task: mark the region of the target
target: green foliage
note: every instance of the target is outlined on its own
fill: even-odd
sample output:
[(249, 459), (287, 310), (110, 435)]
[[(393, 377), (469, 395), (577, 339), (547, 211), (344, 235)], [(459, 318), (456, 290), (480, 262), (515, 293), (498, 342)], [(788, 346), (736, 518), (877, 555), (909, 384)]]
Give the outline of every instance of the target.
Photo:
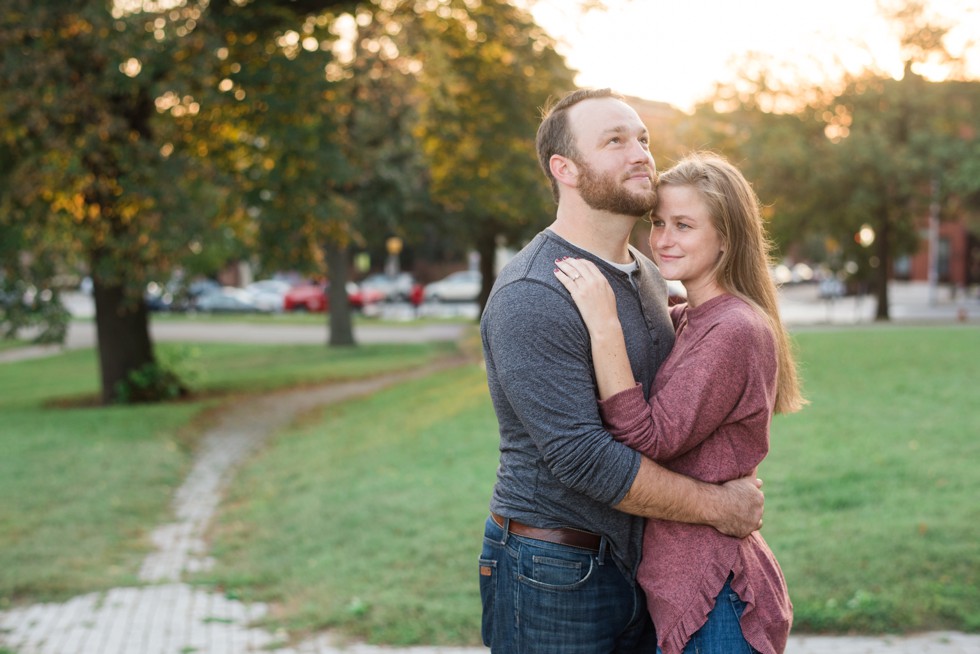
[(157, 362), (151, 362), (135, 370), (130, 371), (125, 380), (118, 381), (116, 388), (115, 399), (118, 403), (127, 404), (142, 402), (154, 402), (174, 400), (187, 395), (189, 391), (175, 371)]
[[(420, 128), (423, 148), (431, 170), (433, 195), (449, 214), (461, 218), (455, 226), (473, 246), (480, 245), (480, 237), (502, 235), (515, 242), (553, 220), (554, 208), (548, 185), (536, 159), (535, 139), (541, 109), (549, 99), (574, 89), (573, 74), (555, 51), (555, 41), (532, 21), (528, 13), (500, 0), (493, 0), (470, 10), (466, 21), (443, 22), (440, 12), (422, 17), (422, 28), (432, 37), (419, 42), (429, 64), (421, 81)], [(468, 4), (462, 1), (449, 3), (455, 7)]]

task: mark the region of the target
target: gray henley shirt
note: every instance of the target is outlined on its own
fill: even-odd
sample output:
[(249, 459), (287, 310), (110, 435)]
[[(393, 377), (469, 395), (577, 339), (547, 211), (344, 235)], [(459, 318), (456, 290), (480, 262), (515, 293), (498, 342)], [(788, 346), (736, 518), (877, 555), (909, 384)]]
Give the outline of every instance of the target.
[(667, 308), (667, 286), (653, 262), (633, 248), (629, 248), (639, 267), (631, 276), (546, 230), (538, 235), (504, 267), (495, 282), (480, 323), (489, 389), (499, 424), (501, 456), (489, 509), (499, 514), (541, 528), (574, 527), (606, 536), (616, 564), (633, 578), (639, 561), (644, 520), (611, 508), (624, 498), (640, 468), (640, 454), (615, 441), (604, 428), (597, 407), (597, 392), (588, 332), (569, 293), (554, 276), (555, 260), (564, 256), (590, 259), (604, 272), (617, 296), (617, 306), (635, 379), (641, 382), (647, 397), (652, 379), (673, 345), (674, 332)]

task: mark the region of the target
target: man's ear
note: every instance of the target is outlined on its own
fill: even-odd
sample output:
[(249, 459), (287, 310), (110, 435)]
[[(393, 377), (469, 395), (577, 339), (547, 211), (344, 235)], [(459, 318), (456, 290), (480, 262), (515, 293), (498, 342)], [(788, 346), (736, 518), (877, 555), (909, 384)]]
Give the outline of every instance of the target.
[(551, 156), (549, 163), (550, 169), (552, 174), (557, 181), (563, 185), (571, 187), (576, 187), (579, 174), (578, 168), (574, 161), (566, 157), (556, 154)]

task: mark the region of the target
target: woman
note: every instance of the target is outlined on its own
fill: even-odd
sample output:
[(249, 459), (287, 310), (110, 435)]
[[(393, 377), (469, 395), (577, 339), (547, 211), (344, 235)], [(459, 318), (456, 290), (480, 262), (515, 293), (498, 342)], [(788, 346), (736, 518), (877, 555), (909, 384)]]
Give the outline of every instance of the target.
[[(602, 416), (613, 436), (675, 471), (716, 484), (752, 473), (767, 454), (772, 413), (797, 411), (803, 404), (788, 336), (779, 319), (776, 288), (769, 275), (769, 245), (760, 216), (757, 197), (739, 171), (717, 154), (701, 153), (689, 156), (660, 176), (650, 239), (654, 257), (665, 279), (680, 280), (688, 291), (688, 302), (671, 308), (677, 338), (671, 354), (658, 371), (647, 402), (632, 375), (611, 289), (599, 269), (588, 260), (568, 259), (557, 262), (556, 275), (571, 294), (590, 333)], [(638, 579), (646, 593), (662, 654), (698, 652), (778, 654), (784, 650), (792, 621), (792, 609), (781, 570), (759, 531), (744, 539), (728, 537), (707, 526), (648, 520)]]

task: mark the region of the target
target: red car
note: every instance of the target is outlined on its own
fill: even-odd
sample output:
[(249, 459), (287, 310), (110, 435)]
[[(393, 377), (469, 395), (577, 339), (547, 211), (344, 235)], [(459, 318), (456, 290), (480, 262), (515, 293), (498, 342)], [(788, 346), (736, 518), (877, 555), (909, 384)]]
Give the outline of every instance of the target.
[[(329, 311), (329, 298), (326, 286), (311, 284), (300, 284), (290, 289), (284, 296), (284, 311), (298, 311), (321, 312)], [(374, 290), (358, 288), (356, 284), (347, 283), (347, 295), (350, 306), (356, 309), (360, 309), (370, 304), (382, 301), (384, 297), (382, 293)]]

